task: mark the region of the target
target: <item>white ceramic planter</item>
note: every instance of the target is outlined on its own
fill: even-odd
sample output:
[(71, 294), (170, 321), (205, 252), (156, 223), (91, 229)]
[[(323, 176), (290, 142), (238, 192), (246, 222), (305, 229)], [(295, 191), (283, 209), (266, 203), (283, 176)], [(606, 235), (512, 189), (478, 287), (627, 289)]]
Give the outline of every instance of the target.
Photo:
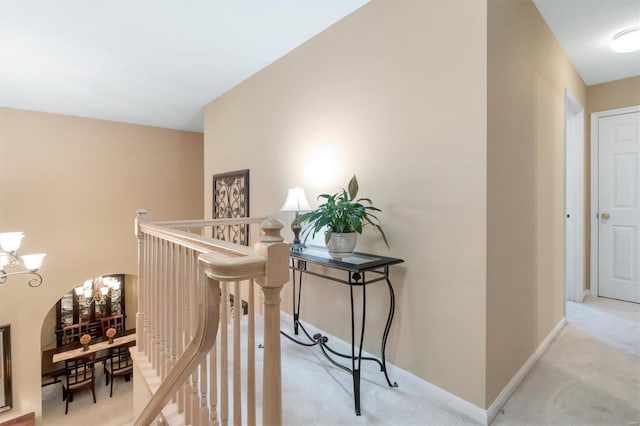
[(357, 244), (357, 239), (358, 233), (332, 233), (330, 238), (327, 243), (327, 247), (330, 254), (333, 258), (339, 258), (348, 257), (352, 255), (354, 251)]

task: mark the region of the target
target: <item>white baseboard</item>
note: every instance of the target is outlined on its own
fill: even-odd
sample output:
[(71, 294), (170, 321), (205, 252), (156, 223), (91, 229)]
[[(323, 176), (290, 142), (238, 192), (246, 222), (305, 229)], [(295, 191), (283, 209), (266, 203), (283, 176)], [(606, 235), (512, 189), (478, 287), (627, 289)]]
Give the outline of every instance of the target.
[[(489, 425), (507, 402), (509, 398), (552, 343), (566, 324), (566, 319), (563, 317), (556, 325), (526, 362), (500, 393), (487, 410), (485, 410), (462, 398), (423, 379), (388, 362), (387, 363), (393, 370), (394, 375), (400, 376), (412, 381), (419, 382), (427, 389), (427, 393), (432, 400), (437, 402), (465, 415), (472, 420), (477, 422), (482, 425)], [(281, 316), (285, 318), (289, 322), (293, 322), (293, 317), (288, 313), (281, 311)], [(334, 340), (342, 340), (328, 334), (326, 335)], [(371, 356), (369, 353), (365, 356)]]
[(566, 324), (566, 319), (563, 317), (556, 325), (526, 362), (500, 393), (487, 410), (487, 420), (486, 424), (490, 424), (506, 403), (510, 397), (526, 376), (538, 361)]
[[(456, 395), (429, 382), (387, 361), (388, 368), (393, 371), (393, 375), (400, 379), (404, 378), (408, 381), (417, 382), (426, 388), (426, 393), (432, 401), (439, 403), (466, 416), (482, 425), (487, 425), (487, 411)], [(281, 310), (281, 318), (291, 323), (293, 322), (293, 316)], [(323, 331), (322, 333), (334, 341), (338, 340), (347, 345), (349, 344), (342, 340)], [(375, 356), (364, 351), (363, 356)], [(305, 325), (309, 324), (305, 322)]]
[(386, 363), (392, 366), (394, 375), (402, 377), (408, 380), (421, 383), (427, 390), (424, 394), (428, 395), (430, 400), (445, 406), (462, 414), (482, 425), (487, 425), (487, 411), (460, 397), (425, 380), (388, 362)]

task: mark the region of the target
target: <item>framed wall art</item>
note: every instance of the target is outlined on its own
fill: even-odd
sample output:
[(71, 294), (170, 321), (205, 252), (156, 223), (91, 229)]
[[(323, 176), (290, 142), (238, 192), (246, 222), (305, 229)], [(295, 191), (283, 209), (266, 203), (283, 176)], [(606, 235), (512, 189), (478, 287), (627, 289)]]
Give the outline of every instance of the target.
[[(213, 175), (213, 210), (212, 215), (213, 219), (249, 217), (249, 169), (241, 170), (217, 174)], [(248, 225), (230, 225), (228, 226), (217, 226), (213, 228), (213, 238), (220, 239), (238, 244), (249, 245), (249, 230)]]
[(0, 326), (0, 412), (6, 411), (11, 409), (13, 404), (12, 399), (12, 384), (11, 343), (10, 325)]

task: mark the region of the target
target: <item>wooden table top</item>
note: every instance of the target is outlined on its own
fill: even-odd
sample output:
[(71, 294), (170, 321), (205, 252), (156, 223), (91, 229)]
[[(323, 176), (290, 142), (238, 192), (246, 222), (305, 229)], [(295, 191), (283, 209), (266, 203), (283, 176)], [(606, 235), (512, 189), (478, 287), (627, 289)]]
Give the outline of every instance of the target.
[(55, 363), (66, 360), (84, 356), (101, 350), (123, 345), (136, 340), (136, 333), (114, 338), (113, 344), (111, 344), (107, 341), (102, 341), (89, 346), (88, 350), (86, 350), (82, 347), (76, 348), (53, 354), (52, 361)]
[[(41, 368), (41, 374), (43, 378), (60, 376), (65, 374), (65, 360), (54, 362), (53, 357), (57, 354), (79, 349), (81, 351), (82, 351), (82, 345), (78, 342), (71, 344), (42, 351)], [(106, 347), (96, 348), (96, 356), (95, 357), (96, 361), (101, 361), (109, 357), (110, 352), (108, 343), (106, 343)], [(93, 344), (89, 347), (91, 348), (99, 342), (106, 342), (108, 339), (100, 337), (100, 338), (92, 340)], [(130, 330), (126, 330), (121, 338), (131, 335), (135, 336), (136, 330), (132, 329)], [(121, 343), (122, 345), (135, 346), (135, 337), (127, 343)], [(82, 352), (82, 353), (86, 354), (90, 352)], [(118, 339), (117, 337), (114, 341)]]

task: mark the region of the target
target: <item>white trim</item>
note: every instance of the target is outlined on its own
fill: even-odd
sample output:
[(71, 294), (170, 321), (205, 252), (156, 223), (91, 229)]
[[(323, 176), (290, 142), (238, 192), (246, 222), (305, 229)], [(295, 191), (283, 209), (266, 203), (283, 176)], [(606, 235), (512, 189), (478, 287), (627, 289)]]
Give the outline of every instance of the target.
[(493, 420), (507, 402), (510, 397), (534, 366), (539, 360), (550, 345), (558, 335), (566, 323), (566, 319), (563, 317), (556, 325), (516, 374), (500, 393), (487, 410), (487, 420), (489, 425)]
[[(516, 374), (505, 387), (487, 410), (485, 410), (462, 398), (388, 362), (387, 366), (392, 368), (394, 375), (406, 378), (411, 381), (419, 382), (427, 388), (427, 393), (431, 399), (453, 410), (454, 410), (483, 425), (489, 425), (500, 411), (513, 393), (546, 351), (566, 324), (566, 319), (563, 317), (556, 325)], [(294, 318), (286, 312), (281, 311), (281, 322), (283, 319), (291, 324)], [(348, 344), (339, 338), (323, 332), (330, 339), (339, 341)], [(373, 356), (364, 351), (362, 351), (365, 356)], [(588, 293), (587, 289), (584, 294)]]
[(591, 159), (590, 173), (591, 177), (590, 182), (590, 197), (591, 201), (590, 212), (590, 289), (593, 295), (598, 295), (598, 207), (599, 203), (598, 194), (598, 158), (599, 154), (598, 133), (598, 121), (599, 117), (598, 113), (592, 113), (590, 118), (591, 122), (590, 153)]
[(591, 295), (589, 294), (591, 294), (589, 289), (585, 289), (583, 293), (582, 301), (585, 302), (583, 301)]
[(430, 400), (453, 410), (464, 415), (474, 421), (484, 425), (489, 425), (487, 411), (464, 399), (423, 379), (388, 362), (387, 365), (392, 365), (394, 375), (406, 378), (408, 380), (418, 382), (427, 389), (425, 393)]
[[(487, 411), (460, 397), (425, 380), (387, 361), (387, 366), (394, 376), (399, 377), (403, 377), (409, 381), (418, 382), (427, 388), (426, 392), (432, 401), (435, 401), (455, 411), (463, 414), (473, 420), (483, 425), (488, 425), (487, 416)], [(293, 323), (293, 317), (286, 312), (281, 311), (281, 322), (283, 319), (289, 323)], [(348, 343), (323, 331), (323, 334), (327, 336), (330, 340), (339, 341), (349, 346)], [(363, 356), (374, 356), (364, 351)], [(305, 326), (309, 323), (305, 322)]]
[[(568, 300), (577, 302), (581, 302), (585, 283), (584, 271), (585, 261), (584, 250), (585, 246), (584, 189), (585, 163), (583, 159), (586, 145), (585, 134), (585, 120), (584, 107), (566, 86), (565, 88), (564, 135), (564, 153), (565, 161), (564, 165), (565, 171), (564, 176), (564, 196), (565, 218), (563, 222), (564, 233), (564, 265), (565, 269), (564, 280), (564, 301)], [(567, 242), (567, 233), (570, 228), (575, 232), (571, 241)], [(574, 195), (572, 205), (567, 205), (569, 190)], [(576, 260), (569, 265), (568, 253)], [(568, 220), (573, 224), (569, 229), (567, 225)], [(570, 214), (574, 216), (570, 219), (566, 218)]]
[(591, 237), (590, 240), (590, 286), (591, 294), (597, 297), (599, 293), (598, 288), (599, 265), (598, 256), (598, 208), (599, 204), (598, 195), (598, 184), (599, 180), (598, 163), (599, 146), (598, 133), (598, 120), (603, 117), (625, 114), (629, 113), (640, 112), (640, 105), (610, 110), (595, 112), (591, 114), (591, 139), (590, 143), (591, 167), (590, 191), (591, 197), (591, 206), (590, 217), (591, 221), (590, 232)]

